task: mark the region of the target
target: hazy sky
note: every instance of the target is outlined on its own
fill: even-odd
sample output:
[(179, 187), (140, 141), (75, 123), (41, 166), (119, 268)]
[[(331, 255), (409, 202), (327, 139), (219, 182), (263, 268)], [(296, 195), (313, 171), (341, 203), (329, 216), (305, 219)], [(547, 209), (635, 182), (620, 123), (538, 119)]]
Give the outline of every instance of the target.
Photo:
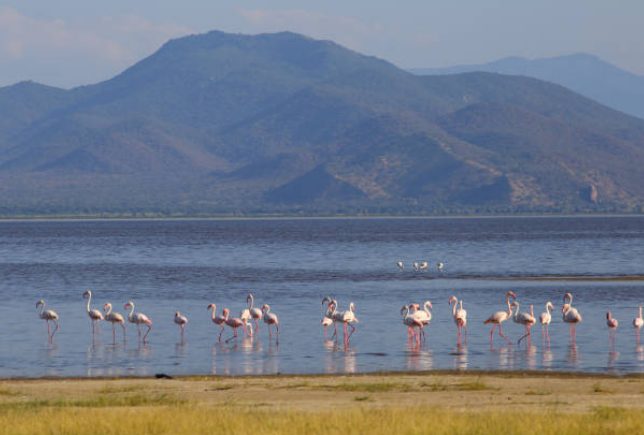
[(331, 39), (358, 51), (384, 58), (402, 67), (437, 67), (457, 64), (486, 62), (507, 56), (541, 57), (580, 52), (592, 53), (635, 73), (644, 75), (644, 2), (640, 0), (530, 0), (399, 0), (395, 1), (361, 0), (326, 0), (310, 1), (282, 0), (249, 1), (237, 0), (109, 0), (100, 2), (89, 0), (0, 0), (0, 86), (27, 79), (58, 86), (69, 87), (107, 79), (155, 50), (169, 38), (216, 29), (231, 32), (254, 33), (290, 30), (318, 38)]

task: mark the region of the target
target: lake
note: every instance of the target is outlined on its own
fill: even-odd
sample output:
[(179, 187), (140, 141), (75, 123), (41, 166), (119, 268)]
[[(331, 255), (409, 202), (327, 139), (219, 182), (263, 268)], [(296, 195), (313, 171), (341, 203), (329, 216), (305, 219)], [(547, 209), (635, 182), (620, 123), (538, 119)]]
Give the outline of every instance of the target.
[[(631, 322), (644, 298), (644, 217), (564, 217), (376, 219), (140, 220), (0, 221), (0, 316), (3, 326), (0, 336), (0, 377), (149, 375), (162, 372), (173, 375), (199, 374), (346, 373), (377, 371), (452, 369), (520, 370), (524, 369), (627, 373), (644, 373), (644, 347), (637, 341)], [(235, 317), (244, 306), (249, 290), (255, 295), (256, 304), (269, 303), (280, 319), (280, 339), (269, 341), (264, 324), (256, 337), (217, 343), (218, 327), (211, 322), (207, 304), (229, 308)], [(537, 316), (549, 299), (555, 304), (550, 347), (543, 343), (539, 324), (534, 327), (531, 345), (516, 343), (524, 328), (509, 321), (503, 325), (513, 344), (495, 340), (491, 348), (485, 318), (504, 307), (504, 292), (515, 290), (523, 312), (532, 303)], [(104, 324), (93, 338), (82, 294), (87, 287), (93, 290), (96, 309), (110, 301), (118, 312), (124, 313), (123, 304), (130, 300), (154, 321), (148, 344), (138, 343), (135, 325), (128, 325), (126, 343), (119, 334), (113, 343), (110, 324)], [(342, 310), (354, 301), (359, 322), (348, 347), (323, 337), (321, 299), (327, 294), (336, 298)], [(402, 304), (432, 300), (433, 318), (420, 349), (409, 344), (399, 311)], [(448, 299), (452, 293), (463, 299), (469, 323), (467, 344), (458, 347)], [(573, 344), (559, 313), (565, 291), (574, 293), (574, 303), (584, 317)], [(44, 320), (38, 318), (35, 303), (42, 297), (60, 316), (61, 329), (49, 344)], [(609, 308), (620, 322), (614, 346), (609, 345), (605, 314)], [(190, 317), (183, 342), (172, 316), (178, 310)], [(414, 272), (410, 262), (418, 260), (430, 261), (430, 271)], [(435, 267), (437, 261), (446, 264), (441, 273)], [(395, 264), (400, 259), (406, 266), (402, 272)]]

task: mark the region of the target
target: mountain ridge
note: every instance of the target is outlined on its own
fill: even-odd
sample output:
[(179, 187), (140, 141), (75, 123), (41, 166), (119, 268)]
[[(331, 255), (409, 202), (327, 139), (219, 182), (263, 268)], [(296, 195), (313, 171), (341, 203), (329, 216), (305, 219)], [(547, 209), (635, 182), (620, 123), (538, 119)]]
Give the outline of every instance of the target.
[(416, 68), (409, 71), (421, 75), (432, 75), (455, 74), (475, 71), (527, 76), (561, 85), (578, 93), (622, 112), (644, 119), (644, 76), (638, 75), (620, 68), (594, 55), (586, 53), (574, 53), (569, 55), (530, 59), (516, 56), (505, 57), (488, 63), (460, 65), (442, 68)]
[[(356, 213), (417, 214), (453, 212), (641, 211), (644, 155), (644, 122), (598, 104), (563, 87), (531, 78), (488, 73), (467, 73), (444, 76), (416, 76), (378, 58), (362, 55), (329, 41), (320, 41), (288, 32), (251, 36), (213, 32), (170, 40), (156, 52), (109, 80), (65, 91), (32, 84), (0, 89), (0, 114), (12, 122), (0, 123), (0, 214), (118, 213), (205, 214), (307, 213), (312, 214)], [(25, 110), (14, 110), (17, 100)], [(594, 190), (594, 200), (585, 193)]]

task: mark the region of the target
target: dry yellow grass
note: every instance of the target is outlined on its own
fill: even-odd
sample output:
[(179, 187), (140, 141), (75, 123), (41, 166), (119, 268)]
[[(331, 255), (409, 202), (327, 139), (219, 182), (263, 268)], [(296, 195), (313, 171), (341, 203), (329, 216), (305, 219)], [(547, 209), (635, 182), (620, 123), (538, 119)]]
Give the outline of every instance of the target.
[(621, 378), (530, 374), (526, 375), (480, 374), (400, 374), (396, 375), (335, 376), (306, 376), (239, 378), (196, 377), (171, 380), (134, 379), (1, 381), (0, 389), (0, 432), (13, 434), (80, 433), (193, 434), (206, 433), (301, 434), (305, 433), (380, 434), (405, 433), (508, 433), (573, 434), (640, 433), (644, 423), (644, 377)]

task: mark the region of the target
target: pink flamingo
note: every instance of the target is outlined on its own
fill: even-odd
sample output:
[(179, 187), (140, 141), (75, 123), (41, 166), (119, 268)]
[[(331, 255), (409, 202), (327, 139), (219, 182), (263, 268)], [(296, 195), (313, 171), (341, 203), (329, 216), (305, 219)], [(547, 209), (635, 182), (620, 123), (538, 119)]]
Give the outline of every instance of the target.
[(249, 293), (247, 297), (248, 310), (250, 314), (250, 317), (253, 321), (255, 325), (255, 332), (257, 332), (259, 328), (260, 322), (263, 318), (263, 314), (261, 309), (254, 307), (254, 297), (252, 293)]
[[(337, 321), (342, 322), (343, 326), (344, 342), (345, 346), (349, 346), (350, 336), (354, 333), (356, 329), (353, 323), (357, 323), (359, 321), (355, 315), (355, 305), (352, 301), (349, 305), (349, 309), (341, 313), (334, 312), (334, 319), (337, 323)], [(351, 331), (348, 333), (348, 327), (351, 327)]]
[(212, 311), (211, 318), (212, 322), (216, 325), (220, 326), (220, 331), (218, 339), (218, 341), (221, 341), (221, 337), (224, 331), (224, 327), (226, 320), (223, 316), (224, 315), (220, 316), (216, 315), (216, 304), (212, 303), (208, 305), (207, 309)]
[(246, 322), (239, 318), (229, 318), (230, 310), (227, 308), (223, 308), (223, 317), (226, 325), (230, 327), (233, 331), (233, 336), (224, 341), (227, 343), (231, 340), (237, 338), (237, 328), (242, 327), (246, 336), (253, 336), (247, 329), (248, 326)]
[(490, 316), (489, 318), (484, 321), (484, 324), (492, 323), (493, 324), (492, 328), (490, 332), (490, 344), (493, 345), (493, 334), (496, 327), (498, 326), (498, 330), (499, 336), (506, 340), (507, 342), (511, 341), (502, 333), (502, 323), (512, 316), (512, 307), (510, 303), (510, 298), (516, 299), (516, 294), (512, 291), (508, 291), (506, 294), (506, 303), (508, 308), (507, 311), (499, 311)]
[(124, 305), (124, 309), (129, 310), (128, 317), (128, 321), (137, 325), (138, 336), (140, 340), (141, 338), (140, 324), (145, 324), (148, 328), (146, 332), (143, 337), (143, 343), (145, 343), (150, 332), (152, 328), (152, 322), (150, 318), (142, 313), (134, 313), (135, 304), (131, 301), (129, 301)]
[[(45, 307), (45, 301), (42, 299), (36, 303), (36, 308), (42, 308), (38, 315), (42, 319), (46, 321), (48, 334), (48, 338), (50, 343), (53, 341), (53, 337), (59, 328), (59, 322), (58, 324), (59, 316), (55, 311), (50, 309), (46, 310)], [(51, 321), (55, 324), (55, 328), (52, 333), (51, 331), (49, 322)]]
[(276, 334), (279, 338), (279, 320), (277, 315), (271, 312), (271, 308), (269, 304), (264, 304), (261, 309), (261, 311), (263, 314), (262, 318), (264, 322), (268, 325), (269, 337), (272, 337), (271, 330), (271, 325), (274, 325), (276, 330)]
[(414, 305), (412, 303), (408, 306), (404, 305), (401, 309), (401, 314), (403, 318), (403, 324), (407, 326), (408, 340), (414, 339), (418, 348), (420, 345), (420, 338), (421, 332), (424, 327), (424, 325), (422, 321), (418, 319), (410, 313), (410, 307)]
[(451, 296), (448, 302), (450, 307), (452, 307), (452, 314), (454, 322), (457, 327), (457, 344), (460, 344), (464, 328), (466, 331), (467, 323), (467, 312), (463, 308), (463, 304), (462, 300), (459, 301), (456, 296)]
[[(562, 317), (564, 322), (569, 324), (569, 330), (571, 339), (574, 343), (576, 340), (576, 325), (582, 321), (582, 317), (578, 310), (572, 307), (573, 296), (570, 292), (566, 292), (563, 298)], [(567, 299), (569, 302), (567, 303)]]
[(325, 296), (322, 301), (322, 305), (327, 304), (327, 309), (321, 321), (322, 326), (324, 331), (324, 337), (327, 338), (327, 330), (328, 326), (334, 325), (333, 319), (333, 315), (334, 309), (333, 300), (329, 296)]
[(641, 304), (639, 307), (639, 313), (638, 317), (634, 318), (632, 324), (636, 331), (636, 335), (637, 343), (639, 346), (640, 340), (640, 331), (644, 325), (644, 323), (643, 310)]
[(551, 310), (555, 310), (552, 302), (548, 301), (545, 306), (546, 311), (540, 314), (539, 321), (542, 326), (542, 335), (545, 339), (548, 345), (550, 344), (549, 327), (549, 323), (550, 325), (552, 319)]
[(425, 336), (424, 327), (429, 325), (433, 316), (431, 311), (433, 308), (431, 301), (428, 300), (423, 303), (423, 309), (421, 310), (419, 304), (411, 304), (409, 307), (409, 314), (422, 323), (423, 327), (420, 331), (422, 337), (424, 340)]
[(122, 326), (124, 342), (126, 338), (125, 319), (120, 313), (112, 312), (112, 303), (107, 303), (102, 307), (105, 313), (104, 317), (106, 321), (110, 322), (112, 324), (113, 334), (113, 342), (115, 342), (115, 324), (120, 324), (121, 328)]
[(99, 321), (104, 320), (103, 314), (97, 309), (92, 309), (90, 308), (92, 296), (92, 292), (88, 288), (83, 294), (83, 298), (87, 300), (86, 310), (89, 317), (91, 321), (92, 327), (92, 334), (95, 335), (95, 328)]
[(512, 307), (516, 308), (513, 318), (513, 320), (515, 323), (523, 325), (525, 329), (525, 334), (518, 340), (517, 344), (520, 344), (521, 340), (528, 336), (528, 348), (530, 347), (531, 327), (536, 323), (536, 319), (534, 316), (533, 305), (530, 306), (530, 312), (520, 312), (520, 306), (519, 302), (515, 301), (512, 303)]
[(185, 327), (188, 322), (188, 318), (184, 315), (183, 315), (178, 311), (176, 311), (174, 317), (174, 323), (178, 325), (180, 329), (181, 339), (182, 343), (184, 339), (184, 335)]
[(618, 320), (613, 317), (611, 312), (607, 310), (606, 316), (606, 320), (607, 326), (609, 329), (609, 344), (610, 344), (613, 349), (615, 345), (615, 341), (616, 331), (617, 329), (619, 324)]

